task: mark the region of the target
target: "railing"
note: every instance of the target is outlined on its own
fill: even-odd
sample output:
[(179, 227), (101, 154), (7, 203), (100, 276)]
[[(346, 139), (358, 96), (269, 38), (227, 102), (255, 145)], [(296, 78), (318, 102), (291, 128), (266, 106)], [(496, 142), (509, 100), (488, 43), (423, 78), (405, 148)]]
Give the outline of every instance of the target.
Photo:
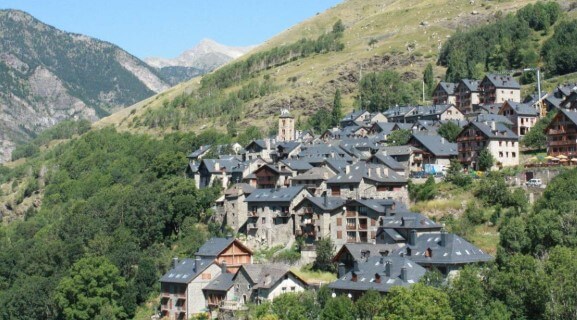
[(223, 300), (220, 305), (220, 309), (231, 310), (246, 310), (248, 309), (245, 305), (238, 302), (239, 301), (235, 301)]
[(577, 144), (577, 141), (575, 140), (559, 140), (555, 141), (550, 141), (549, 140), (548, 145), (553, 146), (572, 145), (573, 145)]
[(258, 229), (258, 228), (255, 223), (249, 223), (251, 224), (247, 224), (247, 229)]

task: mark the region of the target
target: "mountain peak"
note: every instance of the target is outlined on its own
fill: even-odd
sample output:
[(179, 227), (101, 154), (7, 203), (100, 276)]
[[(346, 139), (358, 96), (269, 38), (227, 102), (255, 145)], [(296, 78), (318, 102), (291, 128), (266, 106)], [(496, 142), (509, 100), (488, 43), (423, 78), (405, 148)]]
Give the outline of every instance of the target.
[(153, 57), (143, 59), (151, 66), (159, 68), (171, 66), (192, 67), (200, 69), (208, 72), (217, 67), (229, 61), (237, 58), (254, 48), (254, 46), (238, 47), (227, 46), (219, 43), (212, 39), (204, 38), (194, 47), (183, 52), (176, 58), (172, 59)]

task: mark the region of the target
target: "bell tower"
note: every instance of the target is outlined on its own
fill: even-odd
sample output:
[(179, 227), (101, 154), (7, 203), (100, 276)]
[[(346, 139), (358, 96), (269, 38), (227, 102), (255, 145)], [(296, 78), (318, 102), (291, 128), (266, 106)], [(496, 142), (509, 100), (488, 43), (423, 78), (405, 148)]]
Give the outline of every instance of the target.
[(287, 109), (281, 109), (281, 114), (279, 118), (279, 122), (277, 140), (280, 141), (292, 141), (296, 139), (295, 134), (295, 122), (294, 118)]

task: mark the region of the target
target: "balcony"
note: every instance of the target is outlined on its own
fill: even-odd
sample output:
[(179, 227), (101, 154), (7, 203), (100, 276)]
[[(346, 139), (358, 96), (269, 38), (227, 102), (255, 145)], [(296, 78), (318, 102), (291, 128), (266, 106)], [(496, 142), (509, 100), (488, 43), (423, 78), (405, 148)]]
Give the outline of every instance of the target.
[(346, 226), (346, 230), (357, 230), (357, 225), (355, 224), (347, 224)]
[(573, 145), (577, 144), (577, 141), (575, 140), (558, 140), (556, 141), (548, 141), (548, 145), (551, 146), (558, 146)]
[(288, 211), (283, 211), (277, 210), (273, 212), (274, 216), (279, 217), (288, 217), (290, 216), (290, 212)]
[(301, 226), (314, 225), (316, 220), (308, 218), (310, 219), (303, 219), (301, 223)]
[(549, 129), (548, 133), (549, 135), (562, 134), (567, 134), (576, 133), (577, 131), (575, 128), (570, 128), (564, 129), (566, 128), (562, 128), (557, 130), (553, 129)]
[(220, 303), (220, 309), (225, 310), (247, 310), (248, 308), (243, 304), (237, 301), (233, 301), (225, 300)]
[(248, 214), (249, 217), (257, 217), (259, 216), (258, 211), (249, 211)]

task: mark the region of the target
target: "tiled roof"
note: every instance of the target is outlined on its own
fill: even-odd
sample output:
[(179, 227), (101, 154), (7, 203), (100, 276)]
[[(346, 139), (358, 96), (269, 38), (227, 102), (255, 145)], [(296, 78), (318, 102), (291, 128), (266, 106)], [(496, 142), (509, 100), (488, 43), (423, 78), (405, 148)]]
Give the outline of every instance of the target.
[(401, 176), (394, 171), (387, 168), (382, 165), (367, 163), (363, 161), (360, 161), (350, 166), (350, 170), (348, 173), (342, 172), (327, 180), (328, 184), (357, 183), (359, 183), (363, 178), (377, 182), (390, 183), (406, 183), (407, 179)]
[(389, 155), (384, 155), (386, 154), (382, 151), (375, 153), (373, 156), (386, 166), (393, 170), (404, 170), (405, 168), (402, 164), (398, 162)]
[(309, 201), (319, 208), (323, 210), (331, 211), (339, 208), (343, 206), (346, 202), (346, 200), (340, 197), (331, 197), (327, 196), (315, 197), (309, 196), (302, 200), (305, 201)]
[(508, 101), (507, 104), (511, 106), (511, 107), (518, 115), (523, 116), (538, 116), (538, 114), (537, 110), (530, 105), (522, 103), (520, 103), (512, 101)]
[[(472, 122), (469, 124), (479, 129), (484, 135), (490, 139), (513, 140), (518, 140), (518, 136), (512, 131), (508, 128), (502, 123), (496, 122), (491, 123), (489, 122)], [(494, 131), (492, 125), (494, 124), (495, 128)]]
[(512, 126), (513, 124), (508, 118), (502, 115), (494, 114), (478, 114), (474, 119), (475, 122), (499, 122), (509, 126)]
[(448, 95), (453, 95), (456, 87), (457, 85), (457, 83), (444, 82), (440, 82), (439, 85)]
[(478, 92), (479, 90), (479, 86), (480, 82), (479, 80), (467, 79), (460, 79), (462, 80), (458, 83), (462, 83), (469, 91), (474, 92)]
[(405, 229), (428, 230), (439, 230), (443, 227), (430, 219), (419, 213), (398, 211), (391, 216), (385, 216), (381, 218), (381, 225), (379, 229)]
[(342, 246), (335, 257), (337, 257), (339, 253), (345, 251), (349, 252), (354, 260), (361, 261), (361, 259), (365, 259), (372, 256), (381, 256), (394, 251), (402, 246), (401, 244), (384, 244), (362, 243), (347, 243)]

